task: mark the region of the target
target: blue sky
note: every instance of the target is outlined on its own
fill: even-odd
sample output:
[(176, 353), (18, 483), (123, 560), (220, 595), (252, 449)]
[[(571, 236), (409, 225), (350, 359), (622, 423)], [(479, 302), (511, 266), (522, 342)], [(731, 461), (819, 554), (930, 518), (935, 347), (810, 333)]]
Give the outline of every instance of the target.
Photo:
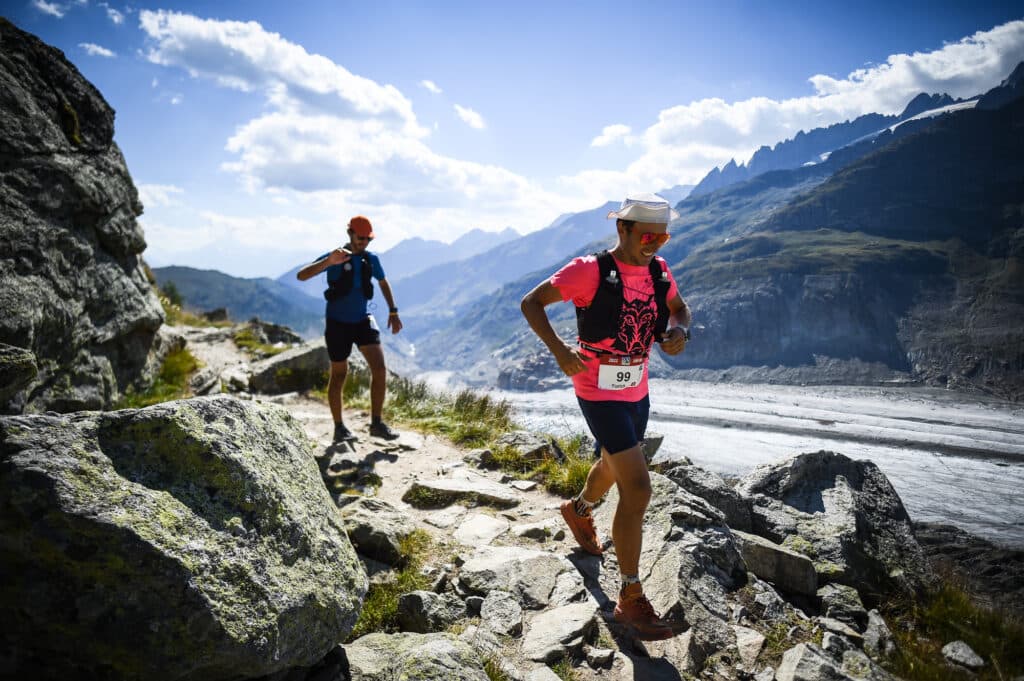
[(16, 24), (62, 50), (117, 110), (116, 136), (143, 200), (148, 262), (214, 268), (239, 276), (275, 276), (343, 241), (346, 219), (361, 212), (373, 219), (381, 251), (411, 235), (450, 241), (470, 229), (535, 231), (565, 212), (586, 210), (631, 191), (650, 191), (699, 180), (709, 169), (806, 130), (871, 112), (896, 113), (919, 91), (971, 96), (998, 84), (1024, 56), (1024, 15), (1018, 3), (914, 2), (823, 3), (377, 2), (131, 2), (84, 0), (8, 0), (3, 13)]

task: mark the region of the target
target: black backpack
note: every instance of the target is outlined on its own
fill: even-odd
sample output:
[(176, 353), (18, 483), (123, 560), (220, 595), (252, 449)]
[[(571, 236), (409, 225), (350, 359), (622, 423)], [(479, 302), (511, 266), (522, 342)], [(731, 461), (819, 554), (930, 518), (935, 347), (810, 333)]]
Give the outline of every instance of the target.
[[(624, 298), (622, 280), (618, 273), (613, 256), (606, 250), (595, 254), (599, 270), (599, 280), (597, 289), (589, 307), (584, 308), (576, 307), (578, 332), (581, 342), (596, 343), (609, 338), (617, 338), (620, 326), (620, 320)], [(658, 339), (665, 333), (668, 324), (669, 312), (666, 298), (671, 284), (667, 274), (662, 268), (656, 257), (650, 261), (649, 269), (654, 288), (654, 296), (657, 307), (657, 315), (654, 327), (654, 339)], [(626, 350), (617, 339), (615, 348), (625, 352)]]
[[(354, 268), (347, 262), (342, 265), (341, 275), (329, 283), (329, 287), (324, 292), (325, 300), (332, 301), (345, 296), (352, 290), (354, 282)], [(361, 274), (363, 294), (368, 301), (373, 298), (374, 292), (372, 281), (372, 266), (369, 252), (364, 251), (360, 256), (362, 260)]]

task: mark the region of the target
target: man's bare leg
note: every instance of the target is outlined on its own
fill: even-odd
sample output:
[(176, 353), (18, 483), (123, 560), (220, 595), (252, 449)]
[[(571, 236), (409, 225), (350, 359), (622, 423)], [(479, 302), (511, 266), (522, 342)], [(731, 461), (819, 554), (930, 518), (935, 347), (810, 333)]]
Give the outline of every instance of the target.
[(379, 343), (370, 345), (358, 346), (366, 360), (371, 372), (371, 417), (374, 423), (381, 420), (383, 407), (386, 395), (387, 381), (386, 367), (382, 347)]
[(347, 360), (338, 362), (331, 361), (330, 366), (330, 373), (328, 387), (328, 402), (333, 419), (335, 423), (342, 423), (343, 399), (343, 389), (347, 378), (348, 364)]
[(614, 516), (612, 527), (612, 537), (621, 575), (639, 575), (639, 561), (642, 545), (642, 531), (644, 515), (651, 497), (651, 484), (646, 460), (639, 444), (631, 448), (611, 455), (602, 450), (602, 461), (610, 470), (618, 488), (619, 500)]

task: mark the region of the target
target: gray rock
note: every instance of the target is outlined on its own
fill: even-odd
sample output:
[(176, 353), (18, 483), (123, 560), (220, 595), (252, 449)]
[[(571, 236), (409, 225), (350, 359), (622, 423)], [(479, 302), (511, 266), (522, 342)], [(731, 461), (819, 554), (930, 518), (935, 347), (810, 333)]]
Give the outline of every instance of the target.
[(425, 633), (443, 631), (460, 619), (466, 616), (466, 606), (458, 597), (451, 593), (439, 594), (429, 591), (415, 591), (400, 595), (398, 602), (397, 617), (401, 630), (406, 632)]
[(842, 650), (841, 659), (813, 644), (803, 643), (792, 648), (785, 653), (775, 675), (776, 681), (820, 681), (824, 680), (837, 681), (897, 681), (895, 677), (873, 662), (862, 652), (842, 644), (838, 636), (828, 640), (832, 650), (837, 652)]
[(982, 669), (985, 665), (985, 661), (965, 642), (961, 640), (957, 640), (944, 645), (941, 651), (944, 657), (950, 662), (971, 669)]
[(526, 677), (526, 681), (561, 681), (559, 676), (547, 666), (539, 666), (529, 671)]
[(409, 516), (383, 500), (360, 496), (339, 510), (339, 514), (349, 535), (350, 540), (359, 553), (391, 566), (397, 565), (401, 559), (400, 542), (416, 529)]
[(752, 532), (752, 522), (749, 502), (725, 482), (720, 476), (684, 460), (679, 462), (674, 462), (671, 467), (664, 472), (667, 477), (691, 493), (705, 500), (724, 514), (726, 523), (731, 529)]
[(44, 677), (91, 678), (103, 675), (164, 678), (169, 670), (192, 679), (255, 677), (318, 661), (355, 625), (367, 580), (318, 474), (303, 429), (286, 411), (224, 397), (168, 402), (143, 409), (53, 416), (0, 417), (0, 555), (5, 577), (0, 584), (0, 648), (20, 651), (19, 663)]
[(486, 546), (478, 549), (466, 559), (460, 569), (459, 584), (469, 592), (480, 595), (485, 595), (495, 590), (500, 590), (512, 593), (522, 607), (529, 609), (541, 609), (549, 604), (560, 578), (564, 574), (577, 585), (577, 591), (583, 588), (582, 580), (571, 563), (563, 557), (543, 551), (505, 546)]
[(859, 647), (863, 645), (863, 637), (859, 632), (842, 621), (828, 617), (819, 617), (814, 620), (823, 630), (837, 634), (853, 642)]
[(825, 616), (839, 620), (859, 631), (863, 631), (867, 625), (868, 613), (864, 608), (857, 590), (850, 586), (839, 584), (828, 584), (817, 590), (817, 595), (821, 601), (821, 609)]
[(560, 519), (550, 518), (539, 522), (511, 526), (511, 532), (514, 536), (535, 539), (539, 541), (543, 541), (549, 538), (554, 538), (558, 533), (562, 531), (563, 523)]
[(760, 466), (738, 483), (737, 491), (753, 500), (752, 511), (756, 533), (781, 543), (792, 534), (810, 546), (807, 552), (814, 556), (816, 570), (821, 580), (846, 584), (858, 589), (863, 597), (899, 592), (916, 595), (933, 579), (925, 556), (916, 540), (910, 519), (899, 497), (883, 473), (871, 461), (855, 461), (841, 454), (821, 451), (796, 456), (782, 462)]
[(772, 667), (768, 666), (758, 672), (754, 677), (755, 681), (773, 681), (775, 678), (775, 671)]
[(508, 636), (518, 636), (522, 633), (523, 625), (523, 611), (517, 599), (510, 593), (503, 591), (495, 590), (488, 594), (484, 599), (479, 611), (483, 626), (497, 634)]
[[(652, 497), (645, 517), (640, 573), (645, 593), (657, 611), (682, 627), (689, 624), (692, 637), (689, 643), (695, 665), (734, 642), (735, 636), (728, 620), (732, 608), (726, 594), (745, 583), (747, 573), (731, 532), (725, 527), (723, 515), (704, 500), (688, 492), (664, 476), (651, 473)], [(613, 488), (602, 505), (594, 513), (600, 536), (608, 536), (618, 499), (617, 491)], [(606, 593), (617, 593), (618, 584), (604, 588)]]
[(192, 393), (196, 395), (205, 395), (212, 392), (216, 393), (220, 392), (220, 373), (215, 367), (207, 367), (202, 369), (192, 376), (189, 382)]
[(866, 629), (864, 633), (864, 651), (874, 658), (887, 657), (895, 651), (895, 643), (891, 632), (884, 619), (877, 610), (870, 610), (868, 614), (868, 620)]
[(782, 590), (791, 593), (803, 595), (815, 595), (817, 591), (817, 575), (812, 561), (805, 556), (761, 537), (734, 529), (733, 533), (747, 569), (762, 579), (772, 583)]
[(324, 383), (324, 377), (330, 366), (325, 341), (321, 338), (255, 363), (251, 367), (249, 389), (253, 392), (269, 394), (308, 390)]
[(450, 476), (442, 478), (422, 478), (415, 481), (403, 496), (403, 501), (419, 507), (432, 508), (442, 507), (461, 501), (473, 502), (500, 508), (508, 508), (520, 504), (520, 498), (517, 493), (480, 475), (459, 469), (454, 469)]
[(38, 373), (34, 354), (29, 350), (0, 342), (0, 410), (20, 391), (31, 383)]
[(736, 646), (741, 663), (748, 669), (752, 669), (763, 647), (765, 640), (765, 636), (753, 629), (733, 624), (732, 628), (735, 634), (736, 642)]
[(526, 460), (531, 461), (541, 461), (545, 459), (556, 457), (555, 450), (549, 439), (526, 430), (517, 430), (500, 436), (495, 442), (495, 446), (510, 447)]
[(479, 546), (489, 544), (496, 538), (508, 531), (510, 523), (504, 519), (481, 513), (476, 513), (466, 517), (453, 534), (454, 539), (461, 544), (467, 546)]
[(146, 244), (136, 218), (143, 210), (120, 149), (114, 142), (114, 111), (64, 54), (4, 20), (0, 22), (0, 178), (0, 342), (28, 350), (34, 355), (37, 373), (16, 391), (4, 399), (0, 409), (10, 412), (68, 411), (110, 408), (128, 388), (143, 389), (152, 383), (152, 344), (165, 316), (153, 286), (147, 278), (141, 256)]
[(596, 608), (593, 601), (567, 605), (543, 611), (530, 620), (522, 644), (522, 653), (528, 659), (540, 662), (554, 662), (566, 656), (579, 654), (583, 645), (591, 635), (596, 625)]
[(589, 646), (584, 646), (584, 652), (585, 658), (589, 666), (593, 668), (605, 668), (611, 665), (614, 659), (615, 653), (615, 649), (601, 648), (597, 648)]
[(665, 435), (648, 431), (641, 445), (645, 459), (650, 463), (653, 459), (660, 448), (664, 441)]
[(397, 679), (415, 679), (419, 681), (488, 681), (480, 654), (469, 645), (451, 634), (441, 633), (428, 634), (406, 633), (391, 634), (375, 633), (361, 637), (344, 647), (349, 665), (350, 681), (393, 681)]

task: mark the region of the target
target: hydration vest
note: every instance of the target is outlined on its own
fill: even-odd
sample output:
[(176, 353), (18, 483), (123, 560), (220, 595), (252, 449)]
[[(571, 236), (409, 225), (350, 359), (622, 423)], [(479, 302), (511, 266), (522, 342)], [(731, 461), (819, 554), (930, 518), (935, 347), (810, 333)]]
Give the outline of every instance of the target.
[[(339, 277), (329, 283), (329, 288), (323, 292), (326, 300), (331, 301), (344, 297), (352, 290), (354, 283), (354, 268), (349, 260), (341, 265), (341, 273)], [(363, 296), (368, 300), (373, 298), (374, 292), (372, 281), (372, 266), (368, 251), (364, 251), (360, 256), (354, 256), (362, 259), (361, 275)]]
[[(599, 270), (599, 280), (597, 289), (589, 307), (576, 307), (578, 333), (581, 341), (595, 344), (608, 338), (617, 338), (620, 326), (620, 320), (624, 299), (622, 280), (613, 256), (606, 250), (595, 254)], [(649, 271), (652, 279), (657, 312), (653, 333), (653, 339), (658, 340), (667, 328), (669, 312), (666, 298), (671, 284), (667, 273), (662, 268), (658, 260), (654, 257), (649, 264)], [(626, 347), (619, 347), (620, 341), (616, 340), (617, 349), (625, 351)]]

